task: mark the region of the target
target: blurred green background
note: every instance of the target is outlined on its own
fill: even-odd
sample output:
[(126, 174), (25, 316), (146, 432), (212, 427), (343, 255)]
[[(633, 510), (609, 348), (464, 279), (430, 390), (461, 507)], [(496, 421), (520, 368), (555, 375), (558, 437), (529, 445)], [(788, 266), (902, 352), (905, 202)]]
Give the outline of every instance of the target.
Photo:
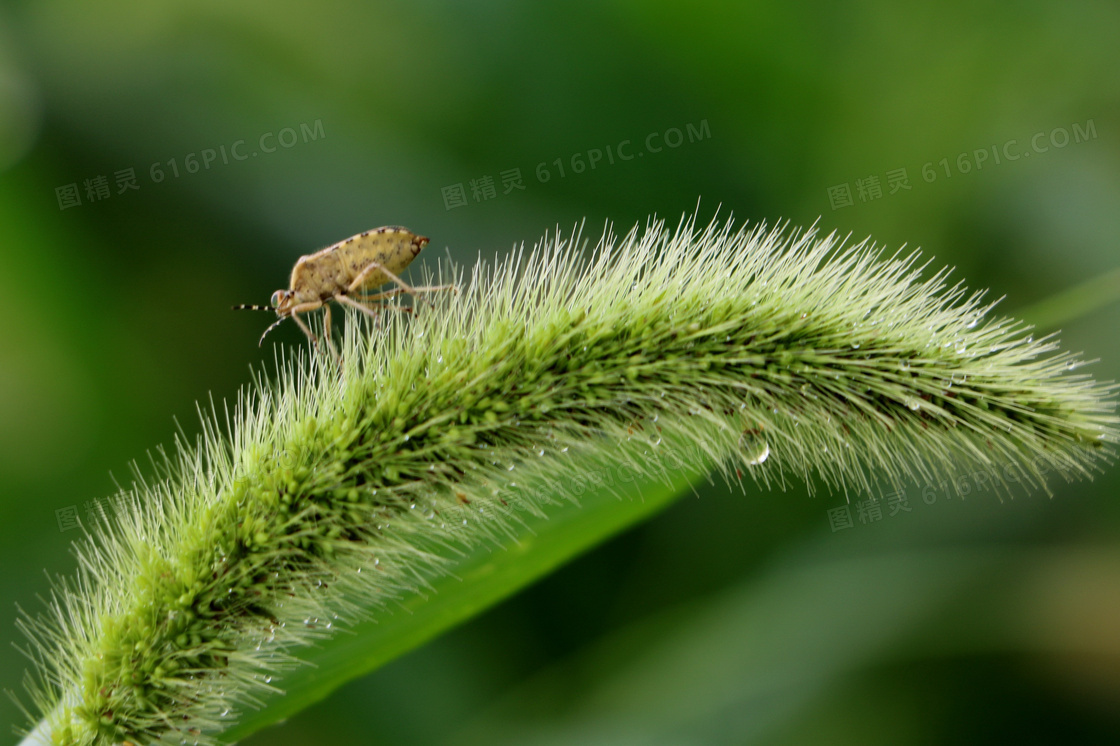
[[(1115, 2), (898, 4), (877, 0), (856, 3), (478, 2), (89, 2), (43, 0), (0, 4), (0, 474), (0, 639), (17, 641), (15, 603), (36, 610), (47, 572), (72, 572), (73, 521), (131, 479), (129, 463), (182, 430), (197, 433), (196, 401), (229, 399), (278, 345), (303, 343), (293, 324), (256, 347), (266, 314), (233, 314), (230, 303), (265, 303), (298, 256), (369, 227), (400, 223), (433, 239), (422, 259), (471, 263), (585, 218), (593, 237), (608, 218), (624, 229), (654, 212), (672, 222), (693, 208), (752, 221), (780, 219), (921, 249), (974, 287), (990, 287), (1008, 314), (1120, 266), (1120, 11)], [(1120, 471), (1112, 469), (1089, 484), (1054, 483), (1055, 496), (1021, 495), (1004, 503), (979, 488), (964, 500), (917, 487), (907, 492), (909, 510), (862, 523), (852, 500), (853, 527), (834, 531), (827, 511), (845, 505), (843, 495), (731, 490), (718, 481), (470, 623), (343, 690), (250, 744), (670, 744), (685, 743), (836, 744), (1120, 743)], [(1112, 302), (1062, 324), (1062, 343), (1098, 359), (1094, 376), (1120, 378), (1120, 307)], [(7, 644), (0, 646), (0, 687), (17, 690), (26, 660)], [(0, 721), (23, 722), (14, 705), (0, 699)]]

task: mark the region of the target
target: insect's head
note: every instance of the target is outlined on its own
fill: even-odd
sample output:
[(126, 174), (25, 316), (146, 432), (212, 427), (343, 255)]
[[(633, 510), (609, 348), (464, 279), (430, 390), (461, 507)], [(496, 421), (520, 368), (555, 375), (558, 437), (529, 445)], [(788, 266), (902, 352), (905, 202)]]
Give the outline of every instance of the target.
[(243, 304), (233, 306), (233, 310), (250, 310), (275, 311), (279, 318), (265, 330), (260, 339), (259, 344), (263, 344), (264, 338), (284, 320), (291, 316), (291, 311), (293, 295), (293, 290), (278, 290), (273, 293), (270, 306)]
[(293, 290), (280, 289), (275, 291), (271, 297), (271, 306), (279, 318), (268, 327), (261, 336), (258, 346), (262, 344), (265, 337), (285, 320), (291, 316), (291, 311), (293, 295)]
[(292, 290), (286, 290), (282, 289), (274, 292), (271, 297), (271, 304), (279, 316), (283, 317), (289, 315), (293, 294)]

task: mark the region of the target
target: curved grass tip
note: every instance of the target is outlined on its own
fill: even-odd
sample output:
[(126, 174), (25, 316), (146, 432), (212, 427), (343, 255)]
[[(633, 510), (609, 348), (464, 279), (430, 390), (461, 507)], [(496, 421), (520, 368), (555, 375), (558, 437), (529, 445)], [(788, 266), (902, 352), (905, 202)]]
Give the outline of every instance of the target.
[(262, 376), (219, 416), (213, 406), (195, 443), (182, 438), (121, 496), (124, 507), (79, 546), (77, 577), (57, 581), (44, 613), (21, 619), (36, 672), (29, 684), (40, 728), (27, 741), (67, 744), (210, 743), (281, 681), (296, 648), (333, 635), (336, 627), (383, 613), (386, 602), (413, 594), (459, 550), (519, 535), (518, 511), (540, 510), (511, 486), (540, 484), (563, 477), (581, 454), (604, 454), (628, 439), (656, 452), (663, 433), (691, 441), (733, 482), (745, 475), (768, 487), (796, 479), (831, 490), (879, 490), (951, 477), (955, 470), (988, 470), (999, 489), (1046, 488), (1047, 474), (1080, 479), (1109, 464), (1117, 437), (1116, 388), (1078, 371), (1083, 360), (1010, 318), (993, 317), (981, 294), (947, 282), (948, 271), (926, 273), (915, 255), (887, 257), (869, 241), (849, 245), (835, 234), (713, 222), (704, 228), (685, 217), (674, 231), (656, 219), (619, 237), (610, 228), (586, 257), (580, 235), (553, 236), (452, 278), (462, 289), (410, 314), (384, 314), (377, 325), (351, 312), (343, 335), (341, 365), (324, 353), (279, 355), (275, 377)]

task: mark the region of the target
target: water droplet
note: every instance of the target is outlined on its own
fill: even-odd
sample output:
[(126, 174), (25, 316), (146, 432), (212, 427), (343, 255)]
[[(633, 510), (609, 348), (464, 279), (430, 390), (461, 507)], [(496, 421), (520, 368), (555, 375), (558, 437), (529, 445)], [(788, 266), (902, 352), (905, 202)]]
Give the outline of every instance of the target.
[(767, 442), (762, 438), (752, 434), (745, 433), (740, 436), (739, 443), (740, 447), (743, 451), (744, 461), (749, 466), (759, 465), (766, 461), (770, 454), (770, 448)]
[(907, 397), (904, 403), (910, 410), (915, 411), (919, 410), (921, 406), (921, 403), (919, 399), (915, 397)]
[(748, 456), (746, 462), (748, 466), (759, 465), (766, 461), (770, 454), (770, 446), (766, 443), (762, 443), (761, 449), (754, 452), (753, 455)]

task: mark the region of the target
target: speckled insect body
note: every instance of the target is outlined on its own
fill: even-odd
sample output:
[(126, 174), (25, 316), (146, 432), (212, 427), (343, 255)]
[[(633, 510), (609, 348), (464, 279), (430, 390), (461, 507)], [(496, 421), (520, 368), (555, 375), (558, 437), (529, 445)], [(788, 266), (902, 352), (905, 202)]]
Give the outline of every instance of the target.
[[(399, 277), (430, 240), (399, 226), (386, 226), (358, 234), (299, 259), (293, 268), (288, 289), (277, 290), (272, 294), (271, 306), (239, 305), (233, 309), (267, 310), (275, 311), (279, 317), (261, 336), (261, 344), (266, 335), (289, 317), (298, 324), (314, 345), (318, 339), (298, 315), (323, 308), (325, 336), (335, 358), (337, 353), (330, 339), (330, 313), (329, 302), (333, 300), (356, 308), (376, 318), (378, 308), (387, 307), (380, 301), (402, 293), (416, 295), (427, 292), (452, 289), (453, 286), (412, 287)], [(399, 287), (393, 290), (367, 295), (363, 291), (374, 289), (392, 281)], [(407, 307), (387, 306), (402, 311), (412, 310)]]

